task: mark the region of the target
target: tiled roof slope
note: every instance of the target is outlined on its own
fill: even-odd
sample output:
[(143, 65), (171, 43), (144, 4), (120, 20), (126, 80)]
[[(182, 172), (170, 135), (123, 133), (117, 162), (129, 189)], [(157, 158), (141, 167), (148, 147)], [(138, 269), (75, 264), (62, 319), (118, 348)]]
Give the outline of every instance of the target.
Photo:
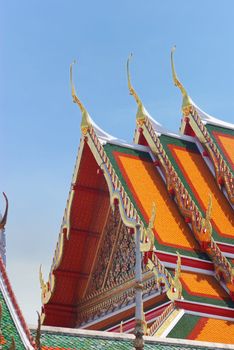
[[(167, 190), (175, 201), (186, 222), (191, 226), (195, 237), (199, 245), (199, 250), (207, 253), (212, 260), (217, 277), (224, 279), (226, 285), (230, 292), (232, 298), (234, 298), (234, 286), (232, 274), (232, 266), (225, 256), (227, 252), (233, 253), (233, 212), (230, 204), (225, 196), (219, 189), (200, 154), (194, 138), (186, 136), (182, 137), (158, 129), (157, 123), (148, 115), (142, 114), (140, 122), (137, 119), (137, 128), (135, 136), (135, 142), (142, 144), (148, 144), (156, 159), (155, 164), (159, 168), (159, 172), (166, 181)], [(213, 212), (210, 218), (211, 206), (208, 207), (209, 194), (211, 194), (214, 202)], [(216, 233), (216, 237), (213, 237), (212, 232)], [(219, 245), (215, 242), (218, 237)]]
[[(72, 329), (58, 328), (58, 329), (51, 327), (42, 327), (42, 331), (41, 340), (42, 350), (69, 350), (73, 349), (80, 350), (129, 350), (133, 348), (134, 335), (112, 333), (91, 331), (76, 330)], [(152, 337), (145, 337), (145, 350), (172, 350), (177, 349), (184, 350), (188, 349), (195, 350), (202, 350), (215, 349), (213, 348), (220, 349), (225, 348), (234, 349), (234, 347), (225, 347), (225, 345), (217, 344), (211, 344), (199, 342), (176, 340), (157, 339)]]
[(208, 123), (207, 125), (206, 123), (206, 127), (211, 137), (219, 149), (220, 152), (228, 164), (230, 164), (230, 167), (232, 171), (233, 174), (234, 172), (234, 151), (233, 153), (234, 147), (234, 127), (233, 125), (233, 129), (229, 129), (222, 126), (213, 125)]
[(232, 322), (228, 320), (219, 319), (215, 318), (210, 318), (204, 317), (188, 314), (184, 314), (175, 326), (169, 333), (167, 336), (169, 338), (190, 339), (191, 340), (208, 341), (217, 342), (230, 344), (234, 344), (234, 321)]
[(189, 141), (185, 139), (161, 134), (160, 139), (167, 155), (179, 175), (181, 180), (196, 204), (204, 215), (204, 217), (207, 207), (209, 193), (212, 197), (212, 218), (211, 220), (213, 228), (213, 238), (217, 241), (229, 244), (234, 245), (234, 222), (233, 211), (227, 199), (219, 189), (209, 169), (203, 159), (195, 142)]
[[(182, 284), (183, 288), (183, 293), (182, 291), (183, 296), (186, 301), (196, 302), (200, 304), (206, 304), (228, 308), (230, 308), (230, 312), (232, 312), (232, 316), (234, 319), (234, 303), (231, 299), (228, 293), (221, 286), (214, 276), (195, 272), (193, 271), (184, 271), (182, 266), (182, 271), (180, 276), (180, 280)], [(172, 273), (172, 271), (168, 270)]]
[(17, 350), (26, 349), (33, 349), (32, 343), (33, 343), (31, 335), (20, 310), (11, 287), (6, 271), (5, 267), (0, 256), (0, 301), (2, 309), (1, 330), (2, 334), (1, 341), (2, 349), (9, 349), (13, 338), (15, 342), (16, 348)]
[(115, 145), (107, 143), (104, 148), (123, 186), (137, 209), (140, 216), (146, 227), (150, 219), (152, 204), (155, 201), (157, 208), (157, 218), (154, 229), (155, 237), (155, 245), (157, 250), (174, 253), (177, 251), (184, 255), (198, 258), (207, 259), (205, 255), (198, 251), (198, 246), (189, 228), (181, 216), (174, 202), (167, 193), (165, 184), (156, 169), (153, 161), (147, 148), (145, 146), (145, 151), (140, 151), (136, 149), (124, 147), (120, 145)]

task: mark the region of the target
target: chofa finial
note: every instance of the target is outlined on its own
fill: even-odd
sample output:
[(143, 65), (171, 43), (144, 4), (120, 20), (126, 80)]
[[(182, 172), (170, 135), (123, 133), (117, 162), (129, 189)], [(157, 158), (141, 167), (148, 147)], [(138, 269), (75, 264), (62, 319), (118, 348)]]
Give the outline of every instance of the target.
[(89, 115), (87, 111), (84, 106), (80, 100), (77, 96), (75, 89), (75, 87), (73, 81), (73, 65), (77, 62), (74, 60), (70, 65), (70, 81), (72, 93), (73, 102), (77, 104), (78, 105), (80, 109), (82, 114), (81, 129), (82, 133), (85, 135), (87, 132), (90, 126), (90, 120)]
[(176, 49), (176, 46), (174, 45), (171, 50), (171, 63), (173, 79), (174, 84), (180, 89), (183, 96), (182, 110), (183, 114), (188, 115), (190, 111), (191, 103), (190, 97), (188, 95), (186, 90), (183, 85), (179, 80), (176, 73), (175, 69), (174, 60), (174, 53)]
[(133, 55), (132, 53), (131, 53), (128, 58), (127, 63), (127, 70), (128, 86), (130, 94), (134, 97), (138, 105), (138, 106), (143, 104), (142, 103), (139, 97), (136, 92), (131, 83), (130, 73), (129, 66), (130, 59), (132, 59)]
[(142, 243), (141, 244), (141, 249), (140, 247), (141, 252), (143, 252), (152, 251), (154, 247), (154, 234), (153, 229), (155, 224), (156, 214), (156, 206), (154, 202), (153, 201), (152, 206), (151, 215), (148, 226), (147, 228), (143, 230), (143, 234), (144, 238), (142, 239), (146, 239), (146, 242)]
[(7, 221), (8, 209), (8, 199), (5, 193), (3, 191), (3, 195), (4, 197), (6, 202), (6, 206), (4, 214), (0, 222), (0, 229), (4, 229)]
[(206, 212), (205, 218), (202, 219), (202, 227), (203, 233), (204, 233), (209, 237), (211, 237), (212, 233), (211, 215), (212, 213), (212, 196), (210, 192), (208, 200), (208, 204)]
[(130, 60), (133, 56), (131, 52), (127, 60), (127, 71), (128, 87), (130, 94), (134, 97), (136, 102), (138, 106), (138, 108), (136, 116), (137, 123), (140, 125), (142, 125), (145, 120), (146, 115), (145, 117), (144, 107), (141, 100), (140, 99), (138, 95), (133, 87), (131, 83), (129, 65)]

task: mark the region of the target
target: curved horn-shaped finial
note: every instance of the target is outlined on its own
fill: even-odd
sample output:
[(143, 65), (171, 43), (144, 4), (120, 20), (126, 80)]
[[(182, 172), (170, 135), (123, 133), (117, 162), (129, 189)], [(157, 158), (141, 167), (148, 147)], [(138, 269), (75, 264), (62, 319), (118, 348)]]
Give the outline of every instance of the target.
[(181, 257), (178, 251), (177, 253), (176, 251), (177, 255), (177, 264), (175, 274), (175, 279), (179, 279), (180, 278), (181, 270)]
[(176, 46), (173, 46), (171, 50), (171, 63), (173, 79), (174, 84), (180, 89), (183, 97), (182, 112), (183, 110), (184, 114), (188, 114), (189, 113), (189, 109), (191, 105), (191, 102), (186, 90), (183, 85), (179, 80), (176, 73), (175, 69), (174, 60), (174, 53), (176, 49)]
[(130, 94), (134, 97), (136, 102), (138, 106), (137, 114), (136, 115), (136, 119), (138, 124), (141, 125), (144, 123), (146, 117), (143, 104), (138, 95), (133, 87), (131, 83), (129, 65), (130, 60), (132, 57), (132, 53), (131, 53), (128, 58), (127, 63), (127, 73), (128, 83), (128, 87)]
[(4, 214), (0, 222), (0, 229), (4, 229), (5, 226), (7, 221), (8, 209), (8, 199), (5, 193), (3, 191), (3, 195), (4, 197), (6, 202), (6, 206)]
[(207, 209), (206, 214), (206, 220), (210, 220), (209, 221), (211, 220), (212, 206), (212, 196), (210, 192), (209, 196)]
[(140, 248), (141, 252), (143, 252), (152, 251), (154, 247), (154, 234), (153, 230), (155, 222), (156, 214), (156, 206), (154, 202), (152, 204), (152, 208), (151, 215), (147, 229), (143, 229), (143, 239), (146, 239), (146, 242), (142, 243), (141, 242)]
[(36, 332), (35, 340), (36, 348), (37, 350), (41, 350), (42, 349), (41, 344), (41, 317), (38, 311), (37, 312), (38, 320), (38, 324)]
[(138, 95), (133, 87), (131, 83), (130, 73), (129, 66), (130, 59), (132, 58), (133, 54), (131, 53), (128, 58), (127, 61), (127, 72), (128, 84), (128, 88), (130, 93), (135, 99), (138, 105), (142, 105), (142, 103)]
[(9, 348), (9, 350), (16, 350), (16, 345), (14, 337), (12, 335), (11, 340), (11, 344)]
[(79, 107), (82, 113), (85, 109), (82, 103), (79, 98), (78, 98), (76, 93), (75, 88), (73, 81), (73, 65), (76, 64), (76, 60), (74, 60), (70, 65), (70, 80), (72, 95), (73, 101), (75, 104), (76, 102)]
[(84, 106), (80, 100), (77, 96), (75, 89), (75, 87), (73, 81), (73, 65), (77, 62), (74, 60), (70, 65), (70, 79), (71, 89), (73, 101), (75, 103), (79, 106), (80, 109), (82, 114), (81, 129), (83, 134), (86, 134), (90, 126), (90, 122), (88, 113)]
[(156, 205), (154, 201), (152, 204), (152, 206), (151, 215), (148, 227), (149, 228), (152, 230), (154, 226), (156, 215)]
[(42, 292), (43, 291), (44, 291), (45, 286), (46, 284), (43, 277), (42, 270), (42, 265), (40, 265), (39, 272), (39, 279)]

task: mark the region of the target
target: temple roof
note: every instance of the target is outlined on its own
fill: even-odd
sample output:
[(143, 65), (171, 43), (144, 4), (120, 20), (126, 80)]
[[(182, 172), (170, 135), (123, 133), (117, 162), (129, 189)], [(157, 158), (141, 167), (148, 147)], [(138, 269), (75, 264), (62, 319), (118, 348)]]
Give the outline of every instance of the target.
[[(128, 61), (128, 76), (129, 90), (137, 102), (136, 129), (133, 145), (110, 135), (96, 125), (79, 99), (72, 84), (73, 101), (78, 105), (82, 113), (81, 131), (82, 136), (70, 190), (49, 279), (47, 283), (41, 278), (43, 308), (42, 317), (44, 324), (71, 327), (81, 326), (91, 329), (106, 329), (116, 332), (122, 319), (124, 331), (132, 332), (134, 325), (134, 277), (125, 273), (120, 280), (114, 279), (109, 284), (101, 283), (97, 290), (93, 287), (92, 280), (100, 278), (106, 281), (112, 265), (120, 269), (126, 265), (127, 247), (131, 253), (132, 243), (120, 240), (121, 228), (126, 236), (134, 235), (138, 226), (142, 231), (141, 245), (147, 247), (144, 254), (144, 278), (143, 282), (145, 317), (152, 332), (158, 327), (163, 327), (170, 321), (170, 331), (182, 315), (187, 313), (208, 319), (221, 319), (224, 323), (234, 319), (234, 292), (233, 269), (234, 248), (233, 213), (231, 201), (232, 190), (230, 173), (227, 166), (223, 162), (223, 156), (230, 163), (228, 150), (217, 151), (219, 141), (229, 148), (230, 126), (221, 128), (221, 124), (211, 118), (197, 116), (199, 112), (176, 77), (173, 77), (183, 93), (184, 136), (169, 132), (150, 116), (130, 82)], [(208, 132), (213, 133), (214, 142), (218, 143), (215, 150), (219, 163), (217, 168), (214, 158), (207, 159), (205, 138)], [(190, 118), (199, 123), (201, 132), (198, 136), (188, 125)], [(114, 247), (118, 247), (126, 256), (115, 254)], [(105, 279), (102, 275), (99, 266), (105, 273)], [(225, 185), (226, 191), (221, 185), (221, 179)], [(112, 259), (119, 259), (114, 265)], [(102, 263), (109, 260), (107, 265)]]

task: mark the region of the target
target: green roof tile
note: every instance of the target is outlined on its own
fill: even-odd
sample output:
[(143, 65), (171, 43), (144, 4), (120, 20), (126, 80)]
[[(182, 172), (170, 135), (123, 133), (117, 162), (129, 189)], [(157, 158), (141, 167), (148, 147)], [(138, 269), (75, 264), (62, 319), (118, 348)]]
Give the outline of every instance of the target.
[[(113, 339), (97, 336), (87, 336), (72, 334), (68, 334), (60, 332), (46, 331), (42, 331), (41, 339), (42, 349), (45, 350), (63, 350), (61, 349), (72, 350), (127, 350), (134, 349), (133, 345), (133, 341), (130, 339), (116, 339), (113, 334)], [(179, 349), (184, 350), (188, 349), (199, 350), (204, 349), (202, 350), (211, 349), (204, 346), (196, 346), (192, 345), (180, 344), (165, 343), (155, 340), (155, 343), (151, 341), (145, 342), (145, 350), (168, 350)], [(35, 335), (35, 329), (33, 332)]]
[(0, 292), (0, 302), (2, 306), (2, 317), (1, 326), (2, 334), (6, 343), (2, 344), (2, 349), (8, 349), (11, 343), (13, 337), (15, 341), (17, 350), (25, 349), (25, 348), (21, 339), (19, 335), (18, 331), (10, 313), (9, 309), (7, 305), (3, 295), (1, 291)]

